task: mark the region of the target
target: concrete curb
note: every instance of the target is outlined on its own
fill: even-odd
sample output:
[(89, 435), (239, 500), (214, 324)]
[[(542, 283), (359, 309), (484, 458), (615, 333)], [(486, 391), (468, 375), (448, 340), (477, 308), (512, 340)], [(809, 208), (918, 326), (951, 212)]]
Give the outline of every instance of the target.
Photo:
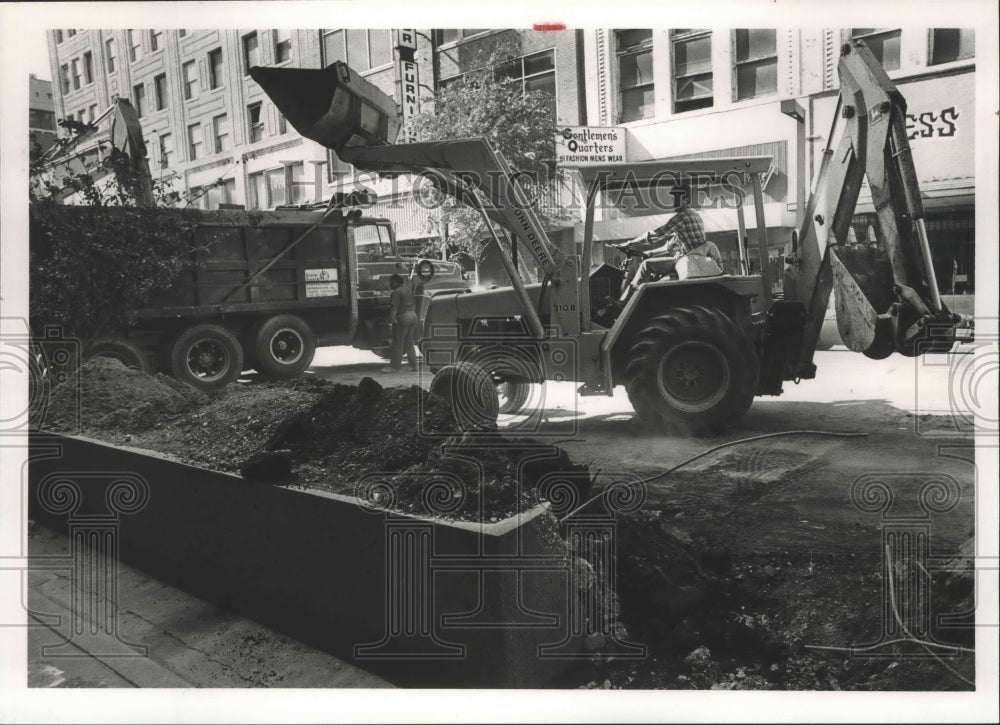
[(403, 685), (429, 686), (540, 687), (583, 656), (575, 587), (571, 587), (569, 560), (555, 521), (545, 504), (498, 523), (447, 522), (365, 509), (357, 498), (277, 487), (187, 465), (160, 454), (114, 446), (82, 437), (33, 434), (30, 442), (37, 451), (59, 448), (59, 456), (34, 459), (29, 465), (30, 516), (70, 535), (71, 542), (96, 542), (121, 559), (195, 595), (255, 619)]

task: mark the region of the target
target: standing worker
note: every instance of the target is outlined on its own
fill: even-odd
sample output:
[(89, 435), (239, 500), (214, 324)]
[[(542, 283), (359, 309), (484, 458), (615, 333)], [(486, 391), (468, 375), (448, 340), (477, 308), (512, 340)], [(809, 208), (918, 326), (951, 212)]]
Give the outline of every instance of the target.
[(399, 274), (393, 274), (390, 278), (390, 287), (392, 291), (390, 298), (390, 322), (393, 334), (391, 366), (383, 372), (400, 372), (403, 347), (406, 346), (407, 359), (412, 372), (417, 372), (415, 341), (415, 333), (418, 320), (415, 310), (415, 302), (413, 292)]

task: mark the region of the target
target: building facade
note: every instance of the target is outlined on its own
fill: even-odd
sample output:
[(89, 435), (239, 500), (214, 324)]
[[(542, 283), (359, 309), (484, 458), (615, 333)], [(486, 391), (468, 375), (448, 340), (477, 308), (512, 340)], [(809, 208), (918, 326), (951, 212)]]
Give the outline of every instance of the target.
[[(479, 66), (496, 50), (504, 57), (496, 72), (526, 89), (551, 93), (556, 130), (567, 126), (617, 127), (626, 133), (626, 161), (753, 155), (773, 159), (764, 183), (765, 213), (772, 258), (778, 266), (796, 228), (820, 160), (836, 103), (839, 47), (852, 37), (865, 39), (907, 99), (909, 137), (928, 215), (927, 225), (943, 288), (964, 291), (974, 287), (974, 127), (975, 37), (972, 29), (908, 28), (823, 29), (622, 29), (535, 31), (480, 29), (413, 29), (419, 103), (428, 104), (432, 92)], [(56, 30), (48, 32), (57, 116), (92, 121), (111, 105), (114, 95), (129, 97), (140, 112), (154, 174), (206, 209), (224, 204), (261, 208), (318, 201), (361, 180), (380, 195), (372, 213), (393, 220), (401, 240), (417, 243), (438, 236), (427, 210), (414, 203), (405, 183), (375, 184), (290, 128), (246, 71), (254, 64), (320, 68), (340, 59), (387, 93), (403, 98), (398, 52), (401, 31), (385, 29), (300, 29), (148, 30)], [(620, 241), (659, 225), (670, 214), (602, 209), (594, 228), (597, 240)], [(735, 256), (737, 212), (716, 201), (702, 212), (709, 235), (730, 256)], [(854, 227), (862, 241), (877, 229), (868, 191), (863, 188)], [(571, 233), (582, 239), (582, 222)]]
[[(862, 38), (881, 62), (907, 101), (907, 129), (927, 213), (927, 226), (942, 290), (968, 291), (974, 286), (974, 129), (975, 41), (973, 29), (899, 28), (801, 29), (733, 29), (726, 31), (691, 29), (599, 30), (588, 35), (586, 58), (587, 108), (591, 125), (624, 127), (627, 138), (627, 159), (633, 161), (711, 156), (765, 155), (772, 157), (772, 167), (764, 182), (765, 211), (771, 255), (776, 265), (789, 247), (825, 147), (838, 95), (837, 64), (841, 45), (852, 38)], [(611, 215), (596, 224), (596, 235), (606, 240), (625, 239), (655, 226), (668, 216)], [(735, 209), (703, 208), (708, 234), (731, 256), (735, 256), (737, 222)], [(860, 242), (871, 237), (877, 227), (867, 186), (861, 192), (853, 229)]]
[(39, 79), (32, 73), (29, 78), (29, 137), (32, 148), (36, 142), (40, 151), (44, 152), (52, 145), (57, 136), (55, 105), (53, 94), (52, 81)]

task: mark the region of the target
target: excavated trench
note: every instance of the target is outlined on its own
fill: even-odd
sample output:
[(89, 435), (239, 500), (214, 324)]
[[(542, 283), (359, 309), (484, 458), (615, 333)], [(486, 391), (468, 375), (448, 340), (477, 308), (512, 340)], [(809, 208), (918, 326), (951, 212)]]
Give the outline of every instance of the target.
[[(308, 378), (282, 383), (234, 384), (208, 397), (168, 378), (141, 374), (113, 360), (97, 359), (82, 366), (79, 387), (56, 387), (43, 411), (45, 428), (172, 455), (188, 463), (277, 485), (354, 495), (379, 508), (444, 519), (493, 522), (548, 500), (555, 514), (553, 522), (577, 566), (579, 597), (594, 605), (584, 646), (593, 655), (552, 684), (562, 687), (719, 689), (968, 689), (960, 678), (942, 679), (934, 661), (907, 658), (906, 646), (900, 645), (897, 659), (858, 659), (842, 651), (809, 649), (805, 644), (875, 641), (881, 603), (878, 561), (844, 563), (843, 557), (787, 554), (780, 562), (743, 553), (723, 529), (705, 520), (704, 534), (693, 537), (675, 527), (676, 501), (651, 499), (638, 511), (616, 514), (608, 537), (573, 537), (573, 517), (556, 524), (573, 502), (586, 499), (594, 485), (589, 471), (556, 446), (499, 432), (471, 433), (458, 430), (447, 402), (416, 387), (386, 389), (370, 378), (353, 387)], [(735, 486), (734, 496), (750, 502), (762, 488), (778, 485), (750, 454), (689, 474), (703, 488), (707, 477)], [(947, 596), (953, 612), (973, 605), (972, 574), (957, 563), (950, 571), (935, 574), (935, 587)], [(968, 628), (940, 632), (942, 640), (971, 644)], [(582, 513), (607, 513), (600, 499)], [(971, 679), (967, 658), (961, 666)]]

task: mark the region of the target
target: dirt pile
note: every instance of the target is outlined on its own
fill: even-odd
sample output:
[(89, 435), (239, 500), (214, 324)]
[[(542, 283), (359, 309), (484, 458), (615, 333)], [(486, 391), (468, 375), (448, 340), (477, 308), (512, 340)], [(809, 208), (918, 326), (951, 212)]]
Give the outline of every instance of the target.
[(52, 392), (45, 413), (46, 427), (55, 430), (75, 430), (79, 420), (85, 431), (109, 431), (119, 429), (142, 431), (154, 426), (160, 419), (186, 413), (205, 401), (203, 396), (192, 388), (164, 375), (149, 375), (126, 367), (119, 360), (99, 357), (85, 363), (79, 370), (79, 377), (56, 387)]
[(315, 406), (281, 420), (264, 449), (276, 453), (286, 451), (290, 464), (286, 482), (355, 495), (376, 506), (423, 515), (458, 519), (496, 521), (540, 502), (539, 486), (558, 474), (576, 481), (582, 488), (590, 486), (585, 467), (573, 465), (562, 450), (528, 439), (513, 439), (494, 433), (465, 433), (458, 431), (448, 403), (418, 387), (385, 389), (372, 379), (364, 379), (359, 386), (335, 385), (323, 392)]
[(586, 466), (573, 465), (563, 450), (534, 440), (509, 438), (496, 433), (464, 433), (458, 429), (447, 401), (418, 387), (386, 389), (368, 377), (357, 386), (335, 384), (307, 377), (280, 383), (235, 384), (207, 396), (164, 376), (144, 375), (113, 360), (97, 359), (82, 367), (80, 395), (70, 388), (58, 389), (50, 402), (50, 429), (76, 431), (77, 410), (82, 406), (82, 433), (108, 441), (170, 454), (192, 464), (270, 483), (316, 489), (364, 498), (376, 507), (442, 518), (497, 521), (539, 503), (555, 478), (584, 492), (591, 486)]

